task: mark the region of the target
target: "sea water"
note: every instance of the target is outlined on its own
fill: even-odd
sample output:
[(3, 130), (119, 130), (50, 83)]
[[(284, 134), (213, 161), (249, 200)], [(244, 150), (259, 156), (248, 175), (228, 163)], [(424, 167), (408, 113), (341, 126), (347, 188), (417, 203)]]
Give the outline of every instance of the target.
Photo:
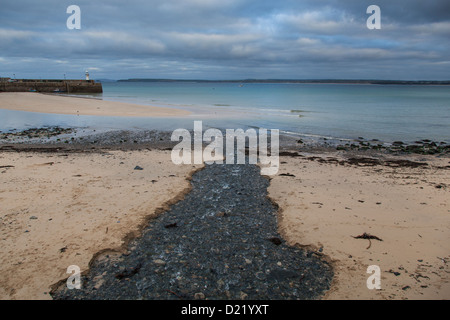
[(16, 130), (34, 127), (51, 126), (94, 128), (106, 130), (143, 129), (173, 130), (179, 128), (192, 129), (194, 120), (202, 120), (204, 128), (212, 127), (221, 128), (256, 128), (279, 129), (281, 133), (296, 135), (300, 137), (313, 137), (331, 139), (376, 139), (387, 142), (398, 141), (411, 142), (422, 139), (450, 142), (450, 86), (400, 85), (336, 84), (259, 83), (212, 82), (103, 82), (103, 94), (84, 96), (111, 101), (117, 101), (182, 109), (192, 111), (192, 115), (185, 117), (159, 118), (107, 117), (44, 114), (16, 111), (0, 110), (0, 131)]

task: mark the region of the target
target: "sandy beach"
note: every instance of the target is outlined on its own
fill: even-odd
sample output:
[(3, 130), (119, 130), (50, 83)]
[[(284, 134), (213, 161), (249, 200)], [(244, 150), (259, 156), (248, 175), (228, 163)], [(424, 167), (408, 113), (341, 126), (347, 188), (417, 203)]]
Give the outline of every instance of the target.
[(101, 100), (97, 99), (83, 98), (26, 92), (2, 92), (0, 95), (0, 109), (45, 113), (79, 115), (107, 116), (128, 117), (173, 117), (190, 115), (189, 111), (178, 109), (134, 104)]
[[(414, 155), (394, 156), (376, 155), (381, 165), (354, 161), (346, 152), (331, 151), (312, 154), (299, 152), (299, 156), (280, 156), (280, 172), (270, 180), (269, 195), (280, 207), (279, 218), (280, 231), (289, 243), (309, 248), (330, 260), (334, 266), (335, 276), (331, 290), (322, 298), (327, 299), (373, 299), (377, 300), (392, 299), (450, 299), (449, 271), (450, 249), (449, 191), (450, 179), (448, 157), (438, 158), (434, 156)], [(370, 264), (379, 266), (381, 273), (381, 289), (368, 290), (366, 282), (371, 274), (366, 273)], [(383, 240), (354, 238), (365, 233)], [(402, 160), (413, 161), (412, 167), (406, 162), (402, 164)], [(367, 158), (363, 153), (355, 158)], [(414, 167), (417, 162), (426, 165)]]
[[(153, 133), (113, 132), (108, 134), (79, 137), (70, 130), (37, 129), (24, 135), (19, 132), (4, 134), (0, 146), (0, 273), (0, 299), (52, 299), (50, 292), (55, 285), (68, 277), (67, 266), (78, 265), (82, 272), (87, 272), (91, 263), (100, 252), (125, 252), (128, 242), (139, 235), (149, 220), (166, 210), (190, 191), (190, 176), (203, 165), (176, 165), (171, 162), (169, 133)], [(269, 177), (268, 197), (278, 208), (278, 229), (284, 240), (291, 246), (304, 248), (333, 266), (334, 276), (331, 287), (321, 299), (376, 299), (450, 299), (449, 271), (450, 251), (449, 158), (447, 154), (428, 155), (408, 153), (371, 152), (338, 150), (334, 147), (310, 149), (297, 145), (280, 153), (280, 169), (277, 175)], [(184, 111), (107, 102), (99, 100), (64, 97), (31, 93), (1, 93), (0, 106), (17, 110), (129, 116), (184, 115)], [(381, 289), (368, 290), (367, 285), (367, 268), (374, 265), (381, 269)], [(64, 134), (64, 141), (47, 140), (46, 135)], [(371, 240), (357, 238), (365, 234), (372, 236)], [(224, 216), (224, 212), (218, 212), (217, 217)]]
[[(49, 293), (52, 285), (70, 275), (66, 273), (68, 265), (78, 265), (82, 271), (87, 271), (89, 262), (100, 251), (122, 251), (130, 238), (137, 236), (148, 220), (167, 208), (169, 204), (176, 202), (190, 189), (189, 178), (192, 172), (201, 166), (177, 166), (172, 164), (169, 151), (147, 150), (129, 152), (116, 150), (90, 153), (79, 152), (75, 153), (0, 152), (0, 235), (0, 271), (3, 276), (0, 280), (0, 299), (51, 299)], [(135, 170), (136, 165), (144, 170)]]
[[(280, 157), (280, 170), (276, 176), (271, 176), (268, 197), (279, 206), (278, 220), (280, 233), (289, 245), (306, 248), (330, 263), (335, 273), (331, 288), (322, 299), (375, 299), (446, 299), (450, 298), (448, 237), (450, 233), (448, 193), (449, 177), (448, 157), (420, 156), (389, 157), (378, 155), (379, 165), (373, 165), (369, 162), (354, 162), (355, 155), (339, 151), (309, 153), (298, 151)], [(1, 246), (0, 253), (2, 278), (0, 282), (0, 299), (51, 299), (49, 293), (51, 286), (67, 277), (66, 268), (70, 265), (78, 265), (83, 272), (89, 269), (89, 262), (100, 252), (124, 251), (128, 241), (138, 235), (148, 220), (182, 198), (189, 190), (190, 175), (202, 166), (176, 166), (171, 163), (169, 151), (145, 150), (103, 150), (92, 152), (1, 152), (0, 156)], [(366, 283), (368, 265), (378, 265), (381, 270), (381, 290), (368, 290)], [(383, 241), (354, 238), (365, 233), (375, 236)], [(136, 165), (144, 169), (136, 171)]]

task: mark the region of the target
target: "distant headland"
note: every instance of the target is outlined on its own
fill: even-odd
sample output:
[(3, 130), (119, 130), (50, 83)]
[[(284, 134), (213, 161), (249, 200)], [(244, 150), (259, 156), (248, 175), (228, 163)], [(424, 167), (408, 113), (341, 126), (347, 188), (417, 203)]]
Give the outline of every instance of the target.
[(309, 84), (307, 83), (328, 84), (363, 84), (386, 85), (450, 85), (450, 80), (446, 81), (430, 80), (419, 80), (415, 81), (405, 80), (358, 80), (336, 79), (253, 79), (231, 80), (205, 80), (189, 79), (191, 80), (183, 79), (157, 79), (135, 78), (125, 79), (117, 80), (117, 82), (189, 82), (220, 83), (302, 83)]

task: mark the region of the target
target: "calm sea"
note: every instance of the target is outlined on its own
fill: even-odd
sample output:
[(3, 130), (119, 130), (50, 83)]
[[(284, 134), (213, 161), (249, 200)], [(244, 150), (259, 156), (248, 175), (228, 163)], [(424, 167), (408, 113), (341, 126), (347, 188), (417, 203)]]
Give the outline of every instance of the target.
[(389, 142), (399, 140), (410, 142), (421, 139), (450, 142), (450, 86), (373, 85), (341, 84), (261, 84), (182, 82), (104, 82), (103, 86), (104, 94), (88, 96), (105, 100), (178, 108), (193, 111), (193, 115), (185, 118), (128, 118), (56, 115), (0, 110), (0, 130), (4, 131), (34, 127), (59, 125), (69, 127), (97, 128), (106, 130), (125, 129), (152, 129), (173, 130), (177, 128), (193, 129), (193, 120), (203, 120), (203, 128), (237, 128), (262, 127), (300, 136), (333, 139), (353, 139), (361, 137)]

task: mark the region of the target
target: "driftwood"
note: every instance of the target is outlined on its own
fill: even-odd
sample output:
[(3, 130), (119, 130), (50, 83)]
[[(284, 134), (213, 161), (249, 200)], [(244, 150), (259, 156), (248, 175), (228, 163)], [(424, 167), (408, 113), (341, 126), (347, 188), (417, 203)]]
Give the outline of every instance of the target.
[(376, 236), (365, 233), (361, 234), (363, 235), (353, 236), (353, 238), (358, 239), (368, 239), (369, 241), (369, 246), (365, 249), (369, 249), (371, 246), (371, 239), (374, 239), (380, 241), (384, 241)]

